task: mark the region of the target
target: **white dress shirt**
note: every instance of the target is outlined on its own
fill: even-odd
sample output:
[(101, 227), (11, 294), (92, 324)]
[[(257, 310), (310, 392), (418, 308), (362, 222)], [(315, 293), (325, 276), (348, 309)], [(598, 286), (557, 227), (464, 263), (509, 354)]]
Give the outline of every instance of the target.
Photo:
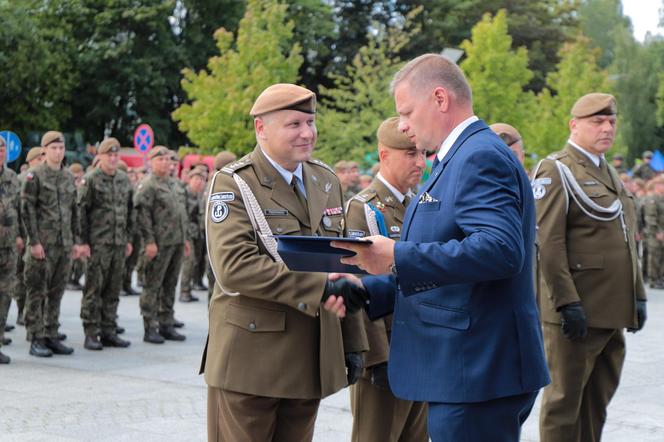
[(465, 120), (455, 127), (441, 145), (440, 149), (438, 150), (437, 157), (440, 162), (449, 151), (463, 131), (470, 125), (480, 119), (474, 115)]

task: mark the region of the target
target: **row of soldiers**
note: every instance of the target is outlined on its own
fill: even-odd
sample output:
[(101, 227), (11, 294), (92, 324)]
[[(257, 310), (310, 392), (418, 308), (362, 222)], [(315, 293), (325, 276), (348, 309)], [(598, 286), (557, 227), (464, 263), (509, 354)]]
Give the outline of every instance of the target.
[[(190, 294), (196, 261), (204, 261), (205, 245), (202, 227), (203, 197), (208, 171), (206, 167), (196, 167), (189, 172), (187, 185), (176, 178), (177, 158), (174, 152), (163, 146), (157, 146), (148, 153), (152, 173), (143, 177), (139, 170), (131, 180), (119, 158), (120, 144), (115, 138), (108, 138), (101, 143), (92, 168), (84, 175), (63, 166), (65, 147), (64, 137), (60, 132), (49, 131), (42, 137), (41, 146), (30, 150), (27, 156), (28, 167), (18, 175), (5, 166), (6, 146), (0, 139), (0, 296), (0, 345), (11, 343), (3, 334), (14, 327), (6, 324), (11, 297), (16, 300), (19, 312), (17, 323), (26, 326), (26, 337), (31, 342), (29, 354), (40, 357), (72, 354), (74, 349), (62, 343), (67, 336), (59, 331), (60, 303), (72, 271), (72, 263), (84, 263), (85, 279), (80, 313), (85, 334), (85, 349), (100, 350), (105, 346), (128, 347), (131, 343), (117, 336), (125, 330), (116, 323), (120, 292), (124, 285), (125, 293), (136, 294), (131, 287), (131, 275), (138, 261), (145, 285), (139, 301), (145, 329), (144, 342), (159, 344), (167, 340), (182, 341), (186, 337), (174, 330), (185, 325), (175, 319), (173, 308), (178, 277), (183, 267), (181, 300), (186, 303), (197, 299)], [(225, 151), (218, 155), (215, 165), (219, 169), (236, 157)], [(0, 363), (10, 363), (10, 358), (0, 352)]]

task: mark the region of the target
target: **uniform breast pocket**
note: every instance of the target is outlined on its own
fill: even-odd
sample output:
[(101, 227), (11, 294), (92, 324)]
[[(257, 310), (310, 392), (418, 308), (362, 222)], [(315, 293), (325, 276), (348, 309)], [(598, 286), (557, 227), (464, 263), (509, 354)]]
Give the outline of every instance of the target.
[(39, 198), (40, 206), (47, 208), (49, 208), (57, 206), (59, 198), (57, 188), (54, 184), (48, 183), (42, 183), (39, 190)]
[(291, 235), (300, 232), (301, 228), (298, 220), (293, 217), (266, 217), (267, 221), (273, 234), (278, 235)]
[(281, 311), (258, 308), (234, 304), (229, 304), (226, 314), (226, 321), (231, 324), (252, 333), (279, 332), (285, 331), (286, 325), (286, 313)]
[(343, 236), (344, 220), (343, 215), (337, 215), (329, 216), (325, 215), (321, 220), (321, 225), (326, 232), (326, 236)]

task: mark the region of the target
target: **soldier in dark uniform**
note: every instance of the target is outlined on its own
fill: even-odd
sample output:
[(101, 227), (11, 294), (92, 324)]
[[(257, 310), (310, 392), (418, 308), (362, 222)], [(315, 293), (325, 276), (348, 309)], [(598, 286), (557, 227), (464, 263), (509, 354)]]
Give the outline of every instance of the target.
[(543, 391), (540, 419), (540, 438), (542, 442), (582, 442), (599, 441), (606, 418), (606, 409), (618, 386), (625, 355), (624, 328), (634, 332), (643, 328), (646, 318), (646, 297), (639, 267), (636, 245), (636, 207), (631, 194), (623, 186), (616, 171), (608, 164), (604, 156), (612, 146), (615, 138), (617, 105), (614, 97), (608, 94), (593, 93), (580, 97), (571, 110), (570, 137), (565, 149), (542, 161), (534, 171), (533, 190), (536, 202), (539, 246), (539, 289), (538, 298), (542, 320), (545, 349), (552, 382)]
[(633, 171), (633, 177), (648, 181), (654, 178), (657, 174), (650, 164), (653, 156), (653, 151), (648, 150), (643, 153), (642, 158), (643, 162), (635, 167)]
[(204, 170), (199, 168), (194, 168), (188, 173), (189, 181), (186, 188), (186, 206), (191, 252), (187, 258), (185, 258), (180, 283), (180, 302), (189, 302), (198, 301), (198, 298), (191, 294), (192, 285), (195, 278), (196, 256), (195, 251), (205, 246), (201, 243), (204, 239), (200, 231), (200, 223), (203, 216), (201, 204), (202, 196), (205, 184), (206, 174)]
[[(131, 284), (133, 272), (137, 265), (139, 258), (142, 254), (142, 241), (140, 229), (135, 226), (131, 240), (133, 247), (131, 255), (126, 258), (122, 284), (123, 294), (127, 296), (138, 296), (140, 293), (133, 289)], [(130, 170), (130, 179), (134, 192), (145, 176), (145, 169), (142, 167), (138, 167)]]
[[(361, 310), (369, 343), (369, 351), (365, 356), (365, 371), (357, 383), (351, 387), (351, 409), (353, 416), (352, 440), (357, 442), (410, 441), (428, 442), (426, 403), (402, 400), (395, 397), (390, 388), (387, 373), (387, 365), (392, 322), (392, 315), (371, 322), (365, 312)], [(399, 240), (406, 206), (414, 195), (412, 191), (420, 181), (426, 164), (425, 152), (414, 145), (404, 133), (398, 130), (398, 116), (383, 121), (377, 132), (380, 171), (369, 187), (352, 198), (346, 206), (347, 232), (350, 237), (381, 235)]]
[(118, 337), (116, 319), (125, 260), (132, 252), (133, 208), (132, 201), (133, 189), (126, 174), (118, 169), (120, 144), (116, 138), (108, 138), (101, 143), (98, 150), (99, 167), (86, 174), (79, 189), (78, 201), (81, 223), (81, 239), (85, 247), (89, 249), (90, 257), (87, 268), (85, 284), (81, 306), (81, 317), (85, 334), (84, 348), (91, 350), (101, 350), (103, 346), (128, 347), (131, 343)]
[[(84, 289), (80, 283), (81, 277), (85, 274), (87, 263), (87, 257), (79, 257), (72, 261), (72, 265), (71, 276), (67, 284), (67, 289), (77, 291)], [(76, 189), (79, 189), (81, 185), (84, 173), (82, 165), (78, 163), (74, 163), (69, 166), (69, 170), (74, 178), (74, 182)]]

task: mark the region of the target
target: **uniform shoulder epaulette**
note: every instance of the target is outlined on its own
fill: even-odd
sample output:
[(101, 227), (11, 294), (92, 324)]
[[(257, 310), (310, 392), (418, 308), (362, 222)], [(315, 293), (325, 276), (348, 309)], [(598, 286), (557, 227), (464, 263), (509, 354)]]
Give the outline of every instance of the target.
[(567, 156), (567, 152), (563, 151), (558, 151), (560, 152), (555, 152), (547, 156), (547, 159), (556, 160), (558, 160)]
[(368, 188), (353, 196), (350, 201), (355, 200), (356, 200), (362, 203), (366, 203), (370, 201), (374, 198), (376, 197), (377, 193), (375, 189)]
[(235, 161), (230, 163), (222, 168), (221, 171), (226, 174), (231, 175), (237, 171), (251, 164), (252, 162), (251, 154), (248, 154), (243, 157)]
[(310, 159), (306, 161), (311, 164), (314, 164), (325, 169), (334, 174), (334, 171), (330, 166), (323, 162), (319, 160), (315, 159)]

